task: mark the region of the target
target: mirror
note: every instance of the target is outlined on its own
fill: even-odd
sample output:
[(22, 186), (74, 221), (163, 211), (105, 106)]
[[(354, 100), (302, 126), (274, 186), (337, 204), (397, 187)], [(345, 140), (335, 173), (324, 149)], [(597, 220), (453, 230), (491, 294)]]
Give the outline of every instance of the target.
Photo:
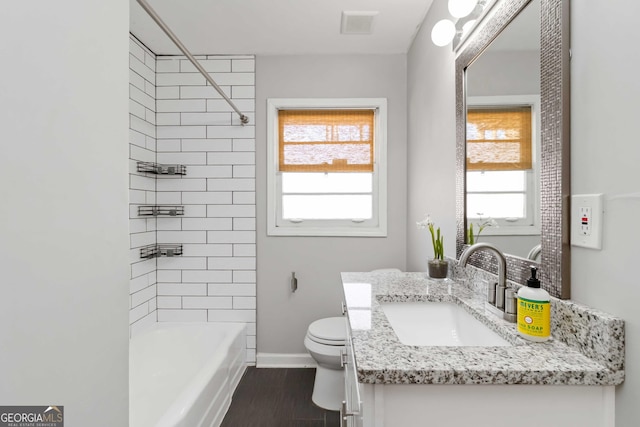
[(481, 241), (494, 244), (505, 253), (534, 260), (541, 255), (535, 249), (541, 244), (540, 233), (540, 195), (539, 191), (540, 169), (540, 5), (539, 0), (532, 0), (481, 54), (467, 67), (465, 96), (467, 115), (466, 215), (467, 233), (467, 243)]
[[(498, 226), (484, 227), (478, 240), (493, 243), (507, 254), (509, 279), (522, 284), (528, 277), (533, 256), (537, 259), (543, 285), (554, 297), (570, 298), (570, 256), (568, 235), (569, 159), (569, 125), (568, 2), (560, 0), (501, 0), (485, 18), (460, 51), (456, 61), (457, 169), (457, 256), (470, 242), (469, 227), (473, 227), (473, 238), (478, 238), (479, 226), (489, 218), (495, 219)], [(492, 257), (480, 253), (471, 261), (474, 265), (495, 273), (498, 267)]]

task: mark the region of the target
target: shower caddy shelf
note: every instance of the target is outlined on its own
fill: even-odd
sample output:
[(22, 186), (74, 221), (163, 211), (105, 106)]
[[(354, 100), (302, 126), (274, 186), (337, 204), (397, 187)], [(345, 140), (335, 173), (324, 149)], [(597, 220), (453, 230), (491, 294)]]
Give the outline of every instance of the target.
[(155, 205), (143, 205), (138, 207), (138, 216), (180, 216), (184, 215), (184, 206), (177, 206)]
[(140, 259), (149, 259), (159, 257), (168, 257), (181, 256), (183, 253), (183, 244), (152, 244), (140, 248)]
[[(160, 257), (168, 257), (181, 256), (183, 253), (183, 244), (152, 244), (140, 248), (140, 259), (150, 259)], [(186, 166), (177, 164), (160, 164), (153, 162), (149, 162), (137, 161), (137, 171), (143, 173), (149, 173), (159, 175), (186, 175)], [(170, 205), (143, 205), (138, 207), (138, 216), (152, 216), (156, 217), (161, 216), (180, 216), (184, 215), (184, 206)]]
[(153, 162), (149, 162), (137, 161), (137, 171), (144, 173), (150, 173), (160, 175), (186, 175), (186, 166), (178, 164), (160, 164)]

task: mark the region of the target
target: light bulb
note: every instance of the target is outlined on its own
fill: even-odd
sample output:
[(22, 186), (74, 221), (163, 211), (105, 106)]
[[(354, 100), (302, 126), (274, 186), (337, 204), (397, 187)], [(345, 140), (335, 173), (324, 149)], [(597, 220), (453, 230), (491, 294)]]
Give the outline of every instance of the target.
[(450, 43), (453, 39), (456, 33), (456, 29), (454, 23), (449, 20), (445, 19), (440, 21), (435, 24), (432, 30), (431, 37), (434, 44), (441, 47), (446, 45)]
[(449, 12), (452, 16), (456, 18), (460, 18), (464, 17), (468, 15), (473, 11), (477, 4), (479, 0), (448, 0), (448, 8)]
[(462, 34), (466, 34), (465, 35), (473, 28), (476, 23), (476, 20), (471, 20), (467, 22), (462, 26)]

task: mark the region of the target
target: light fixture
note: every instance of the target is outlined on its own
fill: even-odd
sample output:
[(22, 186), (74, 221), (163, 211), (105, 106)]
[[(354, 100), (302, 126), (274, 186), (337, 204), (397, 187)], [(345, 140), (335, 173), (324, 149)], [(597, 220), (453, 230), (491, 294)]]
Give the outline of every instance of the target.
[(479, 18), (492, 7), (496, 0), (448, 0), (448, 9), (450, 14), (453, 19), (444, 19), (437, 22), (432, 29), (431, 37), (433, 42), (436, 46), (443, 47), (453, 42), (454, 47), (459, 46), (461, 42), (472, 30)]
[(478, 3), (478, 0), (448, 0), (448, 9), (450, 14), (455, 18), (462, 18), (470, 14), (474, 9)]
[(435, 24), (432, 30), (431, 35), (432, 40), (435, 45), (440, 47), (448, 45), (455, 37), (456, 31), (455, 24), (451, 21), (447, 19), (443, 19)]

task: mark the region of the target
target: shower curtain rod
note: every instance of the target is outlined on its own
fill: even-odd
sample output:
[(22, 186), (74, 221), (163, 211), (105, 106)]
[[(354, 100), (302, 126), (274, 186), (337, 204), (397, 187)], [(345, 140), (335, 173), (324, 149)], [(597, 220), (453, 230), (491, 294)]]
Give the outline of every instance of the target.
[(241, 112), (228, 96), (223, 91), (197, 60), (193, 56), (177, 37), (145, 0), (136, 0), (140, 5), (182, 52), (213, 87), (220, 94), (239, 116), (243, 126), (249, 122), (249, 118)]

